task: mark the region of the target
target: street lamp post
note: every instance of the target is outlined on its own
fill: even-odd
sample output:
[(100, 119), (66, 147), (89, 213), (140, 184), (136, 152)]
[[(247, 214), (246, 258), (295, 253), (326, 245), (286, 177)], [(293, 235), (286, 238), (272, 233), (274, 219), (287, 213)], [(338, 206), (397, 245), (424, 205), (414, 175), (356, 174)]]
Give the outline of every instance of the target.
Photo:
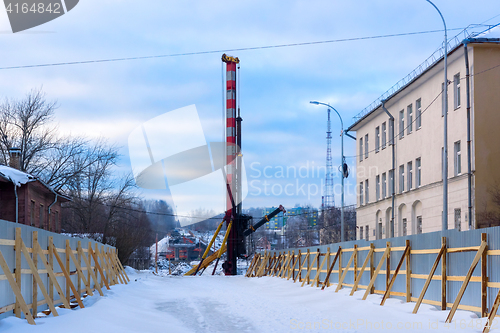
[(448, 149), (447, 126), (448, 120), (447, 116), (448, 112), (448, 90), (447, 67), (447, 32), (446, 23), (442, 14), (435, 4), (429, 0), (425, 0), (428, 2), (437, 10), (443, 22), (444, 28), (444, 84), (443, 93), (444, 103), (443, 101), (444, 113), (443, 117), (444, 123), (444, 135), (443, 168), (442, 172), (443, 176), (443, 211), (442, 226), (442, 230), (448, 230)]
[(341, 160), (342, 158), (341, 165), (341, 170), (342, 176), (341, 185), (342, 189), (341, 198), (341, 242), (345, 242), (344, 209), (344, 177), (345, 179), (344, 170), (344, 146), (343, 142), (344, 130), (342, 118), (337, 110), (328, 104), (316, 101), (312, 101), (309, 103), (317, 105), (322, 105), (326, 106), (334, 111), (339, 117), (341, 124)]

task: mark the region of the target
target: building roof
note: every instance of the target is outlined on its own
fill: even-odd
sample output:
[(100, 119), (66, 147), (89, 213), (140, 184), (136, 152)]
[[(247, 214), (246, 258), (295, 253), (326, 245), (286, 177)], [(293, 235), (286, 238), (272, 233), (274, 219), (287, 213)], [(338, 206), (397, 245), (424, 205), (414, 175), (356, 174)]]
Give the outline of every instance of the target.
[[(356, 131), (355, 127), (372, 114), (382, 105), (382, 101), (386, 101), (392, 98), (434, 67), (444, 59), (444, 46), (436, 51), (419, 66), (404, 78), (399, 81), (373, 102), (354, 117), (354, 123), (347, 128), (346, 132), (352, 131)], [(456, 36), (448, 41), (448, 55), (454, 52), (465, 43), (496, 43), (500, 42), (500, 24), (491, 27), (478, 33), (467, 31), (477, 26), (469, 26)], [(462, 36), (462, 40), (458, 38)]]
[(3, 165), (0, 165), (0, 181), (13, 183), (15, 186), (20, 187), (28, 183), (33, 182), (38, 182), (48, 189), (50, 191), (56, 194), (60, 197), (69, 201), (71, 201), (71, 198), (60, 193), (55, 191), (54, 189), (36, 177), (30, 174), (21, 171), (11, 167)]

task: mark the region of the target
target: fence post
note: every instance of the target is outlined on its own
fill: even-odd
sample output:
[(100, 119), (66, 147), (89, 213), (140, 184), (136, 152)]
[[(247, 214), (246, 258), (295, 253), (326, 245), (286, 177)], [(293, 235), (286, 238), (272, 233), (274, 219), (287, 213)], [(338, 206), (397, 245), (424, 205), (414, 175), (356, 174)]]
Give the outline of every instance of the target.
[[(370, 259), (370, 282), (373, 277), (375, 270), (374, 263), (375, 247), (374, 243), (371, 243), (370, 246), (371, 249), (373, 249)], [(373, 285), (370, 289), (369, 293), (372, 294), (374, 293), (374, 287)]]
[(354, 272), (353, 283), (355, 283), (357, 277), (357, 273), (358, 253), (357, 249), (358, 245), (356, 244), (354, 244), (354, 260), (353, 264)]
[[(311, 266), (310, 260), (310, 251), (308, 248), (308, 254), (309, 254), (307, 258), (307, 263), (308, 271)], [(309, 285), (310, 280), (309, 279), (309, 275), (306, 274), (307, 285), (308, 283)]]
[[(38, 289), (36, 280), (33, 277), (32, 302), (32, 315), (35, 319), (36, 318), (38, 313), (37, 309), (38, 301)], [(37, 231), (33, 231), (32, 236), (32, 255), (34, 267), (38, 270), (38, 260), (37, 249), (38, 237), (38, 233)], [(50, 297), (52, 301), (53, 299), (49, 293), (49, 297)], [(44, 255), (42, 252), (40, 255)]]
[[(299, 270), (297, 274), (299, 277), (299, 282), (301, 282), (300, 277), (301, 279), (301, 265), (302, 255), (301, 250), (299, 250), (298, 257), (298, 268)], [(294, 279), (294, 283), (296, 278), (296, 276)]]
[[(54, 272), (54, 265), (53, 246), (53, 236), (49, 236), (48, 241), (49, 241), (48, 248), (49, 253), (48, 258), (48, 262), (50, 267)], [(53, 283), (51, 279), (49, 279), (49, 295), (52, 301), (54, 301), (54, 292)]]
[[(487, 270), (487, 256), (488, 246), (486, 245), (485, 249), (482, 255), (481, 262), (481, 317), (485, 317), (488, 315), (487, 302), (487, 285), (488, 281)], [(487, 234), (482, 232), (481, 237), (481, 241), (487, 242)]]
[(405, 259), (406, 261), (406, 302), (411, 302), (411, 261), (410, 263), (411, 257), (411, 249), (410, 240), (406, 239), (406, 245), (409, 249)]
[[(70, 267), (70, 251), (72, 251), (71, 247), (70, 246), (70, 242), (68, 238), (65, 243), (65, 251), (66, 270), (70, 276), (71, 272)], [(70, 285), (68, 281), (66, 281), (66, 297), (69, 302), (71, 297), (70, 292)], [(77, 277), (78, 279), (80, 278), (78, 277)]]
[(343, 249), (341, 249), (338, 259), (339, 264), (338, 268), (339, 266), (338, 275), (338, 284), (342, 283), (341, 282), (340, 279), (341, 281), (342, 269), (342, 261)]
[(317, 249), (318, 253), (316, 263), (316, 273), (315, 278), (317, 274), (318, 277), (319, 275), (320, 259), (321, 253), (319, 248)]
[[(388, 250), (388, 253), (386, 261), (386, 287), (385, 291), (389, 290), (389, 286), (391, 274), (391, 270), (390, 272), (391, 267), (390, 263), (391, 257), (391, 243), (389, 242), (387, 242), (386, 246)], [(390, 292), (389, 292), (387, 297), (390, 297)]]
[(446, 311), (447, 307), (447, 241), (446, 237), (442, 237), (442, 246), (444, 246), (444, 251), (441, 260), (441, 294), (442, 292), (441, 299), (441, 309)]
[[(21, 232), (21, 228), (16, 228), (15, 235), (15, 269), (14, 267), (15, 277), (16, 283), (20, 291), (21, 289), (21, 272), (22, 268), (21, 259), (21, 245), (22, 239)], [(16, 300), (14, 312), (16, 316), (16, 317), (21, 318), (21, 311), (20, 302), (17, 296), (16, 295)]]

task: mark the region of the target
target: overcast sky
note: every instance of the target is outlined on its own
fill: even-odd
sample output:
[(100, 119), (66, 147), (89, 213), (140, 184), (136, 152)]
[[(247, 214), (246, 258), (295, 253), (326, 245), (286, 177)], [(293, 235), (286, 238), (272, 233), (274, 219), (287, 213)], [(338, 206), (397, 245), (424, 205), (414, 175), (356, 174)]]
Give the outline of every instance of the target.
[[(12, 34), (6, 12), (0, 9), (0, 67), (231, 49), (438, 30), (443, 30), (442, 21), (433, 7), (424, 0), (274, 1), (169, 1), (82, 0), (75, 8), (58, 19), (24, 32)], [(313, 168), (324, 166), (326, 153), (326, 108), (309, 104), (312, 99), (331, 104), (343, 115), (345, 128), (350, 125), (355, 115), (418, 65), (442, 44), (443, 31), (434, 33), (313, 45), (228, 52), (241, 60), (240, 104), (243, 121), (243, 150), (250, 190), (243, 207), (307, 204), (319, 207), (321, 203), (320, 187), (324, 180), (324, 171), (312, 174)], [(48, 98), (59, 102), (56, 118), (62, 132), (104, 138), (123, 147), (120, 171), (131, 171), (127, 145), (128, 134), (143, 123), (166, 112), (192, 104), (196, 105), (207, 141), (220, 141), (222, 137), (222, 113), (221, 52), (209, 54), (64, 66), (0, 70), (0, 97), (23, 97), (30, 89), (43, 86)], [(481, 23), (496, 24), (500, 22), (500, 0), (434, 0), (446, 19), (448, 28), (453, 29)], [(332, 149), (334, 169), (340, 164), (340, 124), (337, 116), (332, 114)], [(275, 174), (288, 167), (302, 168), (302, 176)], [(354, 141), (346, 137), (344, 153), (348, 156), (355, 155)], [(144, 191), (144, 196), (168, 199), (168, 191)], [(356, 203), (352, 185), (346, 198), (348, 204)], [(290, 195), (279, 193), (287, 184)], [(354, 158), (346, 161), (354, 169)], [(335, 196), (335, 204), (340, 205), (340, 196)], [(459, 30), (450, 30), (451, 37)], [(354, 173), (350, 181), (355, 184)]]

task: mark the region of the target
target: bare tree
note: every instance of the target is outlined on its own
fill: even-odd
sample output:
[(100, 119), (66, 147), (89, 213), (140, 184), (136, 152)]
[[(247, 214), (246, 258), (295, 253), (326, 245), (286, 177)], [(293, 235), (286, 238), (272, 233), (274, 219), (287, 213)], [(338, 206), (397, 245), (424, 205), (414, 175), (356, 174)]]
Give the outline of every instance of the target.
[(54, 112), (57, 106), (55, 101), (47, 101), (43, 92), (39, 89), (34, 89), (29, 92), (24, 99), (16, 100), (10, 100), (6, 99), (0, 106), (0, 162), (7, 165), (8, 159), (8, 153), (9, 149), (15, 147), (21, 149), (20, 164), (21, 171), (31, 172), (30, 167), (37, 164), (42, 155), (48, 150), (54, 147), (55, 126), (50, 126), (50, 122), (53, 120)]

